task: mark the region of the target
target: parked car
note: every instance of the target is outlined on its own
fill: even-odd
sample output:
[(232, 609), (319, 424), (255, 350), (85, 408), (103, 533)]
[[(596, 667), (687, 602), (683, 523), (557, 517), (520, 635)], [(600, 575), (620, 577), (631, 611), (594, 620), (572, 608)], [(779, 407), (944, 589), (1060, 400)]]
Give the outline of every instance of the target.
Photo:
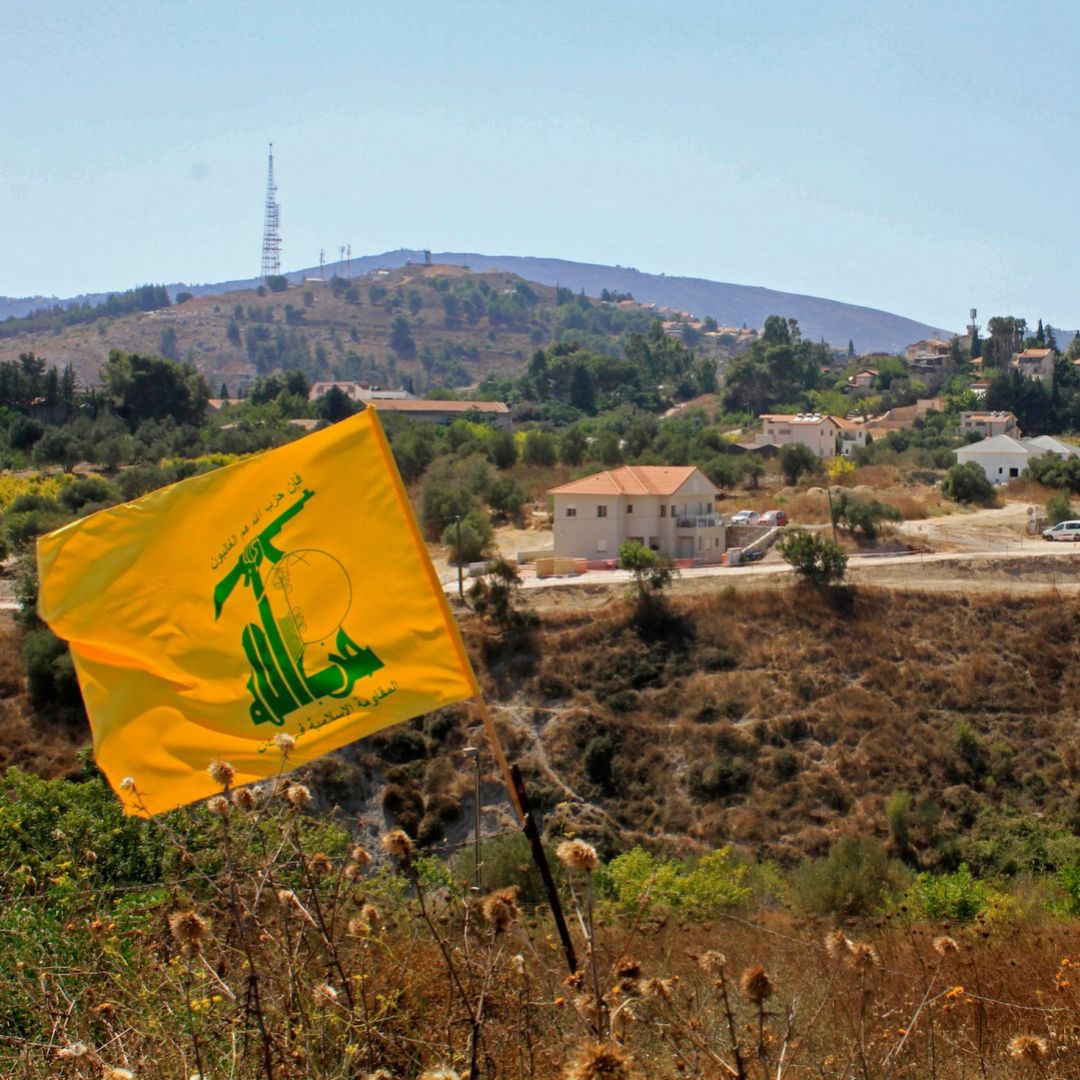
[(757, 511), (743, 509), (735, 513), (730, 520), (730, 524), (735, 525), (755, 525), (759, 523), (760, 515)]
[(1042, 531), (1042, 536), (1046, 541), (1069, 541), (1073, 542), (1080, 541), (1080, 520), (1066, 520)]
[(788, 524), (788, 516), (784, 510), (771, 510), (765, 512), (761, 515), (758, 523), (763, 525), (776, 526), (783, 526)]
[(740, 562), (746, 563), (758, 561), (763, 559), (765, 552), (761, 549), (744, 550), (740, 556)]

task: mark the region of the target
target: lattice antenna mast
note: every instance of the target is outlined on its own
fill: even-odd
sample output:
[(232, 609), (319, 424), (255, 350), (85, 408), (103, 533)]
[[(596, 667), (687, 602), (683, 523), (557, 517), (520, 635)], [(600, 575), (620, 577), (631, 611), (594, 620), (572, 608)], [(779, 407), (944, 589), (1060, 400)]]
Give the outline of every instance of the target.
[(279, 205), (276, 200), (277, 190), (274, 179), (272, 143), (269, 143), (269, 152), (262, 250), (261, 271), (260, 276), (264, 279), (271, 276), (280, 274), (280, 250), (281, 246)]

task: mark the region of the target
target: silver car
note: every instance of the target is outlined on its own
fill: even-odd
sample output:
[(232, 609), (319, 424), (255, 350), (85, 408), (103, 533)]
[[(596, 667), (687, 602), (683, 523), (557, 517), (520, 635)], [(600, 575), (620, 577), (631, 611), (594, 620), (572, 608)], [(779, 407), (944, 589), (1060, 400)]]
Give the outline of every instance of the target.
[(1046, 541), (1080, 541), (1080, 520), (1066, 520), (1042, 531), (1042, 536)]

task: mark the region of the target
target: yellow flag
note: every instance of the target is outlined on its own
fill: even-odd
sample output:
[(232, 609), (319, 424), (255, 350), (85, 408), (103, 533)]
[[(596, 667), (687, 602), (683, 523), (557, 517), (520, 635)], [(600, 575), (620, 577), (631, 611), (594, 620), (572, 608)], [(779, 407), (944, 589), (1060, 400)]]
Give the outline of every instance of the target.
[(391, 725), (480, 692), (441, 588), (428, 558), (375, 411), (368, 411), (286, 446), (188, 480), (65, 526), (39, 539), (40, 615), (70, 645), (93, 731), (95, 758), (130, 813), (160, 813), (218, 791), (206, 768), (216, 758), (233, 764), (238, 785), (277, 774), (284, 764), (273, 738), (281, 731), (297, 738), (289, 768)]

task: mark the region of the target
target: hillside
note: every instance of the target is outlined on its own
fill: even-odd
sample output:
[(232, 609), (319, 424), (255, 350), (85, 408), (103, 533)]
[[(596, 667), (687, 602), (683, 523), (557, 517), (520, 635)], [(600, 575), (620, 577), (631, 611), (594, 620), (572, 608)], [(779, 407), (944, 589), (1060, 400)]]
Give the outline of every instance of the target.
[[(952, 332), (884, 311), (811, 296), (781, 292), (766, 288), (692, 278), (645, 273), (631, 268), (534, 257), (443, 252), (432, 255), (435, 263), (469, 267), (476, 272), (506, 271), (550, 287), (559, 285), (597, 297), (603, 289), (631, 293), (636, 300), (694, 313), (697, 317), (714, 316), (720, 324), (760, 329), (767, 316), (777, 314), (798, 319), (804, 335), (812, 340), (822, 339), (842, 349), (852, 340), (860, 353), (902, 351), (907, 344), (931, 336), (950, 336)], [(324, 271), (351, 277), (368, 274), (382, 268), (398, 268), (424, 261), (424, 251), (404, 249), (351, 259), (350, 264), (329, 264)], [(258, 280), (252, 278), (191, 286), (180, 283), (169, 286), (171, 294), (184, 289), (199, 297), (254, 289)], [(41, 298), (15, 299), (0, 297), (0, 318), (26, 314), (42, 305)], [(317, 267), (290, 272), (288, 276), (294, 283), (317, 274)]]
[[(10, 360), (31, 351), (57, 365), (72, 363), (83, 383), (93, 383), (111, 348), (191, 361), (205, 374), (215, 394), (223, 383), (234, 396), (259, 375), (286, 368), (298, 368), (314, 379), (361, 379), (397, 386), (411, 378), (418, 393), (434, 386), (473, 386), (487, 374), (517, 374), (537, 347), (566, 339), (617, 356), (628, 333), (647, 331), (654, 320), (670, 316), (658, 308), (628, 301), (606, 304), (500, 271), (471, 272), (454, 265), (407, 265), (394, 270), (377, 270), (360, 279), (307, 279), (281, 293), (251, 288), (222, 295), (205, 294), (162, 309), (80, 319), (69, 325), (62, 314), (0, 324), (0, 360)], [(737, 343), (734, 336), (702, 335), (698, 348), (722, 361)]]
[[(734, 590), (702, 587), (673, 601), (674, 617), (662, 625), (639, 626), (618, 590), (580, 591), (543, 610), (535, 633), (503, 643), (475, 618), (462, 613), (465, 635), (510, 756), (520, 762), (550, 831), (584, 834), (610, 855), (639, 842), (673, 852), (705, 850), (731, 841), (748, 853), (790, 865), (825, 852), (844, 835), (878, 836), (916, 865), (951, 870), (962, 859), (984, 876), (1046, 870), (1080, 855), (1071, 831), (1078, 819), (1074, 787), (1080, 771), (1076, 700), (1080, 626), (1053, 593), (1039, 597), (879, 590), (864, 586), (838, 594), (839, 603), (783, 585)], [(310, 770), (322, 806), (340, 805), (374, 835), (391, 819), (434, 846), (466, 839), (471, 820), (469, 783), (460, 768), (460, 750), (484, 738), (463, 707), (453, 707), (353, 745)], [(22, 699), (9, 698), (0, 762), (53, 773), (73, 767), (73, 744), (48, 725), (48, 754), (34, 737), (36, 721), (17, 721)], [(484, 791), (490, 829), (499, 806), (508, 825), (506, 797), (491, 766)]]

